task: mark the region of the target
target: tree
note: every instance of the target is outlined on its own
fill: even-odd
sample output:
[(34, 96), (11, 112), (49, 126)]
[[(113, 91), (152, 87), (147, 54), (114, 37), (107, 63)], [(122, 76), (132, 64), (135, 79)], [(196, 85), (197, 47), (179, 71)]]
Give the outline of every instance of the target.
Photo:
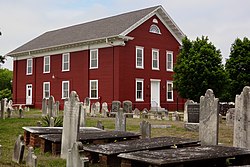
[(224, 67), (222, 63), (222, 57), (220, 51), (216, 49), (216, 48), (210, 41), (209, 43), (208, 37), (197, 38), (195, 41), (190, 41), (186, 36), (182, 41), (183, 45), (179, 55), (178, 55), (176, 64), (174, 70), (175, 74), (174, 75), (174, 83), (175, 87), (178, 91), (181, 97), (194, 100), (199, 102), (200, 96), (204, 95), (207, 89), (212, 89), (217, 97), (220, 97), (223, 93), (223, 87), (227, 80), (227, 76), (225, 72)]
[(234, 100), (236, 94), (240, 94), (244, 87), (245, 86), (250, 86), (250, 40), (246, 37), (242, 40), (238, 38), (237, 38), (233, 44), (232, 44), (229, 58), (226, 62), (225, 68), (229, 75), (230, 81), (230, 86), (229, 90), (231, 95), (231, 100)]
[(7, 69), (0, 69), (0, 97), (3, 98), (9, 98), (7, 99), (11, 98), (12, 82), (13, 72)]

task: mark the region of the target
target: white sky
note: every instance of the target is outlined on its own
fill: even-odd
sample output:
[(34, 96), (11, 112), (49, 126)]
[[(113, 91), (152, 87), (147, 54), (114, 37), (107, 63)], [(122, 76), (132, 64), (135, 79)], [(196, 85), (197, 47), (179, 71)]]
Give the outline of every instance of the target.
[[(193, 40), (197, 37), (208, 36), (211, 42), (219, 49), (220, 49), (224, 58), (229, 56), (231, 44), (234, 42), (237, 37), (241, 38), (245, 37), (250, 38), (250, 0), (162, 0), (0, 0), (0, 31), (2, 32), (2, 36), (0, 36), (0, 55), (4, 55), (47, 31), (102, 18), (157, 5), (162, 5), (179, 27), (189, 38)], [(8, 58), (7, 62), (2, 66), (12, 70), (13, 67), (11, 58)]]

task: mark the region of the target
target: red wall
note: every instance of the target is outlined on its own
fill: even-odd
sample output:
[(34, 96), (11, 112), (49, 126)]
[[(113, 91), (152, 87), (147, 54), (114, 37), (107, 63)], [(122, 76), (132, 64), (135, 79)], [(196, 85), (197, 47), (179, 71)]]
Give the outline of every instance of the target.
[[(112, 47), (100, 49), (99, 48), (98, 69), (89, 69), (89, 50), (74, 52), (70, 53), (70, 71), (66, 72), (62, 72), (62, 54), (54, 55), (50, 55), (50, 73), (46, 74), (43, 73), (43, 61), (44, 57), (33, 58), (33, 73), (30, 77), (26, 75), (26, 60), (14, 61), (13, 94), (14, 103), (24, 104), (26, 92), (25, 93), (26, 84), (33, 84), (33, 98), (34, 106), (41, 109), (41, 103), (43, 96), (43, 82), (50, 82), (50, 94), (54, 96), (56, 100), (63, 104), (61, 97), (62, 81), (70, 80), (70, 91), (76, 90), (82, 102), (84, 98), (89, 96), (89, 80), (98, 80), (99, 90), (99, 99), (90, 101), (94, 102), (97, 101), (110, 103), (114, 100), (130, 100), (133, 102), (134, 106), (140, 109), (146, 108), (150, 109), (150, 79), (157, 79), (161, 80), (160, 91), (161, 107), (167, 108), (169, 110), (177, 110), (176, 99), (176, 92), (174, 92), (174, 102), (166, 102), (166, 80), (173, 80), (172, 76), (174, 72), (166, 72), (166, 51), (169, 50), (174, 52), (174, 62), (179, 50), (179, 44), (176, 40), (160, 21), (157, 24), (161, 31), (161, 35), (150, 33), (149, 30), (153, 20), (157, 16), (154, 16), (133, 31), (127, 35), (135, 38), (127, 42), (125, 46)], [(135, 78), (144, 78), (144, 102), (135, 102)], [(144, 69), (135, 69), (135, 60), (136, 46), (140, 46), (144, 47)], [(152, 48), (159, 49), (160, 56), (160, 70), (158, 71), (152, 70)], [(183, 109), (183, 104), (184, 100), (179, 98), (179, 109)]]

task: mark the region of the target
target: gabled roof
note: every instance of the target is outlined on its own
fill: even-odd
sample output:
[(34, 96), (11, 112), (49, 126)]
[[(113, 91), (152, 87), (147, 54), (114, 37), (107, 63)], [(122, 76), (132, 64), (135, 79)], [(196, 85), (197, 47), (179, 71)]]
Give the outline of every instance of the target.
[(144, 9), (126, 13), (102, 19), (89, 22), (68, 27), (52, 31), (47, 32), (30, 41), (9, 53), (6, 55), (15, 57), (16, 56), (22, 55), (26, 52), (30, 54), (31, 51), (37, 51), (43, 49), (48, 49), (54, 47), (67, 45), (80, 43), (93, 40), (103, 39), (111, 37), (120, 37), (118, 38), (124, 37), (130, 32), (149, 18), (156, 14), (160, 15), (166, 24), (165, 25), (170, 31), (177, 40), (181, 43), (181, 40), (184, 35), (181, 31), (166, 12), (161, 6), (157, 6)]

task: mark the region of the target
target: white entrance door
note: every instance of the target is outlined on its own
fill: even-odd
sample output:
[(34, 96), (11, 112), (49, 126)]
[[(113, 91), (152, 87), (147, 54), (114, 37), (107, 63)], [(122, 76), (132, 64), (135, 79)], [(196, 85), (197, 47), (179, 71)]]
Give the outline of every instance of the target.
[(151, 107), (160, 107), (160, 81), (156, 80), (151, 80)]
[(27, 84), (26, 87), (26, 104), (32, 104), (32, 84)]

